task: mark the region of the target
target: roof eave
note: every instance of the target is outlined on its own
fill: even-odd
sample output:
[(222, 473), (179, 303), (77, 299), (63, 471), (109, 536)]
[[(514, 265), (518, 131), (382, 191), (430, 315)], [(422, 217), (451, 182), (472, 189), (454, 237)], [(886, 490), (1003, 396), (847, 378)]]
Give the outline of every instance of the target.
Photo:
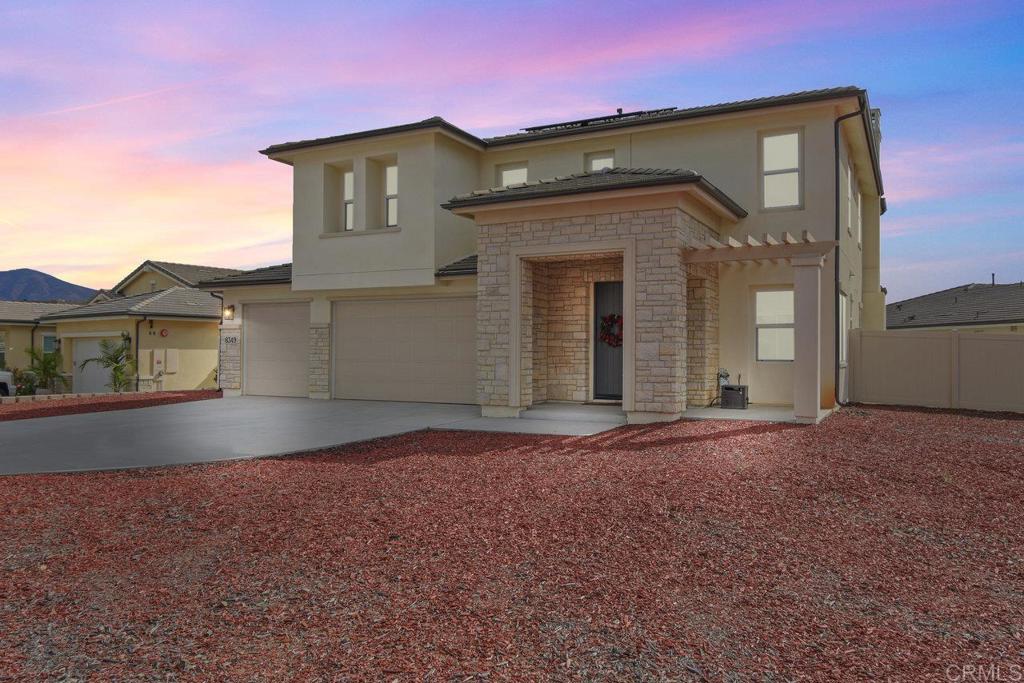
[(293, 152), (361, 140), (415, 132), (427, 132), (433, 130), (444, 133), (468, 143), (483, 151), (487, 144), (481, 139), (439, 117), (433, 117), (424, 121), (356, 132), (316, 139), (276, 144), (259, 151), (259, 153), (277, 161), (290, 164), (292, 159), (281, 156)]

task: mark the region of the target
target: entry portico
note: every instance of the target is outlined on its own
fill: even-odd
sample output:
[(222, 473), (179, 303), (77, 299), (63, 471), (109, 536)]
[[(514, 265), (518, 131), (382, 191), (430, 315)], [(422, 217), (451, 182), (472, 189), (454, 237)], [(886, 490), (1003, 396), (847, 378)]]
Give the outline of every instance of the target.
[(474, 219), (478, 232), (477, 333), (477, 395), (485, 417), (514, 417), (534, 403), (555, 400), (586, 402), (601, 398), (594, 390), (594, 358), (602, 343), (595, 307), (595, 283), (621, 281), (621, 402), (629, 423), (673, 420), (685, 415), (688, 401), (699, 408), (710, 404), (717, 393), (718, 354), (719, 286), (721, 263), (785, 262), (792, 266), (795, 316), (792, 405), (797, 421), (818, 422), (821, 413), (821, 269), (823, 257), (835, 244), (816, 241), (809, 235), (736, 239), (732, 234), (748, 212), (693, 170), (613, 169), (482, 191), (454, 198), (444, 208)]

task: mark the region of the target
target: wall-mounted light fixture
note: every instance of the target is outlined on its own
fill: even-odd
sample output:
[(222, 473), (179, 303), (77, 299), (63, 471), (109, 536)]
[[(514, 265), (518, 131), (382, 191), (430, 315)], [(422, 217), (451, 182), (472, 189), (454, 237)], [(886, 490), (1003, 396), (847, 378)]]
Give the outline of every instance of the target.
[(235, 313), (235, 305), (229, 305), (224, 307), (223, 312), (223, 318), (226, 320), (233, 320)]

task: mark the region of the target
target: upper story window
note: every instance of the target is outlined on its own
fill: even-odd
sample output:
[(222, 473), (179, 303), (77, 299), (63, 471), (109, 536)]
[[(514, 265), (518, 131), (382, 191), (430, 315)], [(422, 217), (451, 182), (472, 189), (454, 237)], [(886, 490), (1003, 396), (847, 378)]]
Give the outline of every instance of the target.
[(585, 171), (594, 172), (614, 168), (615, 164), (613, 150), (607, 150), (603, 151), (593, 152), (585, 154)]
[(496, 166), (496, 181), (498, 186), (504, 187), (515, 184), (527, 182), (528, 172), (527, 162), (513, 162)]
[(761, 144), (762, 207), (766, 209), (800, 208), (802, 204), (801, 151), (801, 133), (796, 130), (762, 135)]
[(341, 217), (342, 227), (343, 231), (352, 231), (355, 227), (355, 218), (354, 214), (355, 204), (354, 171), (348, 170), (343, 172), (342, 177), (342, 213)]
[(385, 227), (396, 227), (398, 224), (398, 168), (397, 164), (392, 164), (385, 167)]
[(794, 315), (794, 295), (791, 289), (784, 290), (764, 290), (755, 292), (756, 361), (793, 361), (795, 348)]

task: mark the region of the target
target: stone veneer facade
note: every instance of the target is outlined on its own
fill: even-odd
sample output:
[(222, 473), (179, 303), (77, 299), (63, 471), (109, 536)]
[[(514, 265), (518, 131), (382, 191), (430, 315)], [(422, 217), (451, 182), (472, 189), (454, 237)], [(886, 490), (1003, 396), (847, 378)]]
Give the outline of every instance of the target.
[(331, 349), (330, 324), (310, 325), (309, 332), (309, 356), (308, 389), (310, 398), (330, 398), (330, 359)]
[(719, 277), (718, 264), (690, 264), (686, 266), (688, 312), (687, 321), (687, 404), (697, 407), (708, 406), (718, 393), (719, 345), (718, 340), (719, 318)]
[(220, 352), (218, 382), (220, 387), (225, 390), (232, 390), (236, 391), (241, 389), (241, 328), (222, 328), (220, 332)]
[[(686, 408), (688, 368), (693, 365), (687, 351), (688, 341), (702, 348), (701, 367), (717, 359), (717, 335), (712, 335), (713, 314), (701, 314), (702, 323), (692, 328), (687, 323), (688, 276), (682, 260), (683, 247), (716, 235), (710, 228), (682, 209), (672, 208), (596, 214), (478, 225), (478, 290), (477, 313), (478, 398), (482, 406), (509, 407), (511, 284), (512, 250), (528, 247), (584, 244), (631, 239), (635, 246), (635, 346), (632, 412), (677, 415)], [(603, 254), (603, 260), (582, 261), (575, 255), (554, 260), (534, 259), (521, 261), (520, 324), (521, 343), (519, 404), (523, 407), (540, 400), (586, 400), (589, 389), (589, 283), (598, 278), (621, 279), (622, 257)], [(702, 373), (700, 392), (705, 392), (706, 374)], [(717, 302), (717, 270), (713, 297)]]

